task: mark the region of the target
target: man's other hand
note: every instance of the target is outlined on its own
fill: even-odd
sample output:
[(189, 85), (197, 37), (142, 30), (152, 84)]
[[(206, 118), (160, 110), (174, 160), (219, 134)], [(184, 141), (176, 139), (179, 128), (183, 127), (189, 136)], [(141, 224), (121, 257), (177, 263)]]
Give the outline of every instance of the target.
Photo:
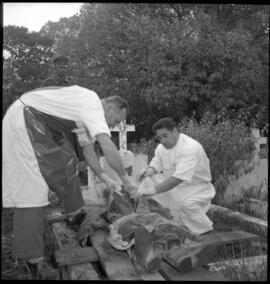
[(141, 182), (142, 180), (149, 176), (152, 176), (154, 172), (153, 171), (151, 168), (144, 168), (146, 169), (142, 169), (141, 172), (140, 170), (137, 176), (137, 180)]
[(151, 187), (139, 187), (138, 192), (137, 190), (137, 194), (138, 196), (147, 195), (152, 195), (156, 194), (156, 190), (154, 186), (149, 186)]

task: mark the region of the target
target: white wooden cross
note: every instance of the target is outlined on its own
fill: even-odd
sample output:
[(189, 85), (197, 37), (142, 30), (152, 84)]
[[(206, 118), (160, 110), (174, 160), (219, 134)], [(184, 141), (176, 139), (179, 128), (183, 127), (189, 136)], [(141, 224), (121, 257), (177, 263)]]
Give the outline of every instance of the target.
[(127, 150), (127, 132), (134, 132), (135, 130), (135, 125), (127, 125), (125, 120), (124, 122), (122, 122), (114, 128), (110, 129), (110, 131), (115, 132), (119, 132), (119, 150)]
[[(104, 205), (104, 199), (100, 198), (97, 193), (96, 185), (95, 180), (95, 174), (92, 169), (88, 166), (87, 165), (88, 180), (88, 184), (87, 189), (91, 189), (86, 192), (83, 193), (86, 195), (88, 194), (89, 201), (88, 202), (100, 205)], [(126, 125), (126, 121), (122, 122), (117, 126), (109, 130), (112, 131), (119, 132), (119, 150), (127, 150), (127, 132), (135, 131), (135, 126), (133, 125)]]
[(255, 159), (259, 159), (259, 155), (258, 154), (260, 151), (260, 145), (265, 144), (267, 144), (267, 138), (265, 137), (261, 137), (260, 134), (260, 130), (256, 128), (252, 128), (254, 129), (251, 129), (252, 134), (255, 138), (256, 139), (255, 144), (255, 149), (256, 147), (255, 154)]

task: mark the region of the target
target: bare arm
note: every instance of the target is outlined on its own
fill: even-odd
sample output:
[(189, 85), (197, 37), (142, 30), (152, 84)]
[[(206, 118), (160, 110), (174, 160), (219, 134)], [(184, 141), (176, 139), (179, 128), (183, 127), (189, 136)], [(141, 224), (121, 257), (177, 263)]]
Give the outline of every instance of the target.
[(85, 145), (83, 148), (83, 154), (85, 159), (87, 163), (100, 179), (100, 180), (104, 181), (109, 189), (114, 190), (120, 190), (121, 188), (119, 184), (108, 176), (104, 171), (101, 166), (94, 150), (93, 144), (92, 143)]
[(97, 141), (98, 141), (107, 160), (109, 164), (115, 171), (118, 175), (124, 184), (126, 183), (130, 183), (130, 181), (126, 172), (121, 158), (115, 145), (107, 134), (100, 134), (96, 136)]
[(156, 192), (156, 193), (160, 193), (165, 192), (170, 190), (182, 182), (182, 180), (174, 177), (172, 176), (166, 179), (161, 183), (155, 186)]
[(92, 143), (90, 143), (83, 147), (83, 154), (85, 159), (87, 163), (95, 173), (97, 175), (98, 175), (100, 178), (103, 172), (104, 174), (104, 171), (101, 166), (97, 157), (95, 153), (94, 148)]

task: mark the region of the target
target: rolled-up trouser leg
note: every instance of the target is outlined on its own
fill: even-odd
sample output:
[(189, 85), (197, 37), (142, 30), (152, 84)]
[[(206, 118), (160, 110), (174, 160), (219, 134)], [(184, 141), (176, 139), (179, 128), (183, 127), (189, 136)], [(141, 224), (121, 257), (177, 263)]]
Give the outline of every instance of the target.
[(14, 235), (13, 242), (13, 251), (12, 253), (14, 258), (20, 258), (25, 259), (39, 257), (43, 256), (44, 242), (44, 237), (46, 222), (46, 207), (34, 207), (32, 208), (15, 208), (13, 218), (13, 231)]
[(27, 107), (24, 110), (25, 121), (28, 133), (30, 139), (37, 159), (39, 164), (40, 170), (43, 177), (51, 190), (57, 194), (61, 200), (64, 211), (68, 213), (75, 211), (82, 207), (84, 205), (77, 167), (78, 161), (74, 148), (68, 139), (69, 133), (63, 128), (61, 124), (54, 123), (53, 119), (47, 116), (43, 117), (43, 114), (31, 108)]

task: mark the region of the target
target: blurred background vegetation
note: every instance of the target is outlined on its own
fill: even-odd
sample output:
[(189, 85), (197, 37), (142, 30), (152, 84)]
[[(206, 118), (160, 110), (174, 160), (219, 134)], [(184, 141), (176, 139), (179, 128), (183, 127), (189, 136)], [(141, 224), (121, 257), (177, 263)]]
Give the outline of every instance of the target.
[(175, 3), (171, 4), (107, 3), (85, 3), (78, 14), (68, 18), (62, 18), (57, 22), (47, 22), (39, 32), (29, 32), (26, 28), (6, 25), (3, 29), (4, 50), (3, 67), (3, 116), (11, 103), (23, 93), (39, 86), (49, 74), (51, 59), (58, 55), (63, 55), (69, 57), (68, 75), (72, 77), (75, 84), (94, 90), (101, 98), (111, 95), (121, 95), (131, 104), (131, 113), (128, 122), (136, 125), (136, 132), (128, 134), (128, 142), (139, 142), (142, 138), (149, 140), (152, 136), (151, 127), (156, 120), (165, 116), (171, 116), (179, 122), (186, 116), (191, 117), (193, 113), (198, 124), (206, 112), (210, 113), (211, 120), (216, 124), (218, 120), (218, 112), (225, 108), (229, 118), (241, 117), (247, 126), (256, 126), (262, 130), (268, 121), (269, 65), (269, 5), (214, 4), (186, 4)]

